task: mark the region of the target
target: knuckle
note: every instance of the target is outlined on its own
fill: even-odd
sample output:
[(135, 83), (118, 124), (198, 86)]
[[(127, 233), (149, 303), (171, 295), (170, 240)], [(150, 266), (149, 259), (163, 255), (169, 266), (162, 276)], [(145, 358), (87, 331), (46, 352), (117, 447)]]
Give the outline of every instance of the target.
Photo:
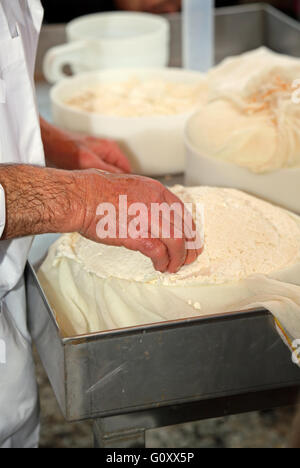
[(152, 179), (152, 186), (154, 187), (163, 193), (165, 189), (165, 187), (158, 181), (154, 179)]
[(185, 250), (185, 242), (183, 238), (181, 237), (177, 237), (172, 240), (174, 247), (174, 248), (179, 250), (184, 248)]
[(164, 245), (163, 244), (159, 244), (152, 248), (151, 252), (151, 256), (155, 258), (162, 258), (166, 253), (166, 249)]

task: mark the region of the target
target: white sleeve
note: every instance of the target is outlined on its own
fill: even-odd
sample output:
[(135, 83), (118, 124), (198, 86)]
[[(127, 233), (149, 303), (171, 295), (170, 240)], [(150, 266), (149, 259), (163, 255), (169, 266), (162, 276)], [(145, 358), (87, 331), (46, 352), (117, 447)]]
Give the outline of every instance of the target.
[(6, 212), (5, 193), (3, 188), (1, 184), (0, 187), (0, 239), (4, 230), (6, 219)]
[(0, 78), (0, 104), (4, 104), (6, 101), (6, 90), (5, 81)]

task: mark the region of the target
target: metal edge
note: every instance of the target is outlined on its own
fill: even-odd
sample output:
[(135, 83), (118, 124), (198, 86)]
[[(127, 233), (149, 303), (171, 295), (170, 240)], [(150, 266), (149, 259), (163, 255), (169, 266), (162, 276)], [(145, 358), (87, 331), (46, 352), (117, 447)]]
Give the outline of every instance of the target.
[(79, 344), (85, 342), (90, 342), (100, 338), (103, 339), (119, 336), (125, 336), (144, 333), (152, 331), (160, 331), (173, 328), (178, 328), (188, 326), (193, 326), (194, 324), (212, 322), (218, 321), (219, 322), (230, 319), (237, 320), (249, 316), (272, 316), (268, 310), (262, 308), (260, 309), (249, 309), (245, 311), (238, 311), (226, 312), (213, 315), (206, 315), (195, 317), (173, 320), (136, 326), (102, 331), (103, 332), (97, 332), (86, 334), (78, 335), (71, 337), (62, 337), (62, 341), (65, 345), (72, 344)]
[[(64, 357), (66, 350), (66, 348), (61, 336), (54, 314), (40, 284), (35, 271), (31, 263), (27, 261), (25, 269), (26, 282), (29, 277), (31, 283), (34, 283), (34, 287), (37, 288), (38, 293), (40, 298), (44, 304), (48, 317), (48, 321), (50, 316), (51, 323), (54, 327), (53, 331), (55, 339), (59, 346), (61, 361), (62, 365), (63, 381), (66, 381), (66, 367), (64, 361)], [(39, 357), (41, 361), (51, 385), (60, 409), (63, 415), (66, 416), (67, 414), (67, 394), (65, 384), (62, 392), (58, 387), (52, 379), (54, 374), (49, 373), (48, 367), (44, 364), (44, 360), (43, 353), (41, 355), (39, 346), (36, 340), (37, 337), (32, 336), (35, 343)]]
[[(265, 11), (269, 6), (268, 4), (264, 3), (255, 4), (253, 3), (254, 4), (243, 5), (220, 7), (215, 9), (215, 15), (218, 16), (224, 16), (245, 13), (259, 13), (257, 12)], [(277, 9), (273, 7), (275, 10)]]
[(60, 331), (55, 315), (51, 306), (47, 298), (39, 281), (35, 270), (31, 263), (27, 260), (27, 268), (29, 268), (32, 274), (32, 276), (39, 292), (42, 299), (49, 313), (50, 317), (54, 324), (58, 335), (61, 339), (61, 341), (63, 337), (61, 335)]
[(257, 4), (241, 5), (216, 8), (215, 11), (215, 16), (223, 16), (239, 14), (246, 13), (256, 13), (261, 12), (265, 14), (269, 14), (286, 23), (290, 26), (294, 28), (300, 29), (300, 25), (299, 21), (289, 16), (285, 13), (281, 11), (277, 8), (264, 2)]
[(284, 22), (289, 26), (296, 29), (300, 30), (300, 22), (297, 20), (289, 16), (285, 13), (276, 8), (271, 5), (267, 4), (263, 3), (265, 4), (262, 4), (264, 8), (263, 8), (265, 12), (275, 17), (279, 20)]
[(299, 389), (300, 393), (300, 380), (297, 382), (293, 381), (277, 384), (270, 384), (266, 386), (254, 386), (247, 389), (242, 388), (240, 389), (235, 389), (229, 396), (227, 392), (218, 392), (213, 394), (209, 393), (199, 395), (188, 398), (180, 398), (167, 400), (157, 403), (153, 403), (141, 405), (124, 407), (121, 411), (119, 409), (115, 410), (96, 411), (88, 414), (82, 414), (78, 419), (68, 412), (66, 417), (68, 422), (78, 422), (87, 420), (117, 416), (129, 414), (134, 415), (134, 414), (151, 410), (180, 406), (181, 405), (205, 402), (209, 403), (211, 399), (212, 403), (215, 399), (224, 398), (230, 399), (233, 397), (244, 396), (248, 394), (252, 394), (255, 396), (256, 392), (269, 391), (274, 391), (287, 388), (292, 388)]

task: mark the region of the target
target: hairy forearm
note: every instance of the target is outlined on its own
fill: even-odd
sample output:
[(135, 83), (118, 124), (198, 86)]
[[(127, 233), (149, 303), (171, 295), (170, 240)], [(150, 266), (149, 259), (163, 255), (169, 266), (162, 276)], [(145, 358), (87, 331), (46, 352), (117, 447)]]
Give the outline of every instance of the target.
[(74, 172), (26, 165), (0, 165), (0, 183), (4, 189), (6, 202), (6, 223), (2, 239), (10, 239), (23, 236), (56, 232), (70, 232), (79, 230), (84, 216), (85, 190), (84, 176), (78, 170)]

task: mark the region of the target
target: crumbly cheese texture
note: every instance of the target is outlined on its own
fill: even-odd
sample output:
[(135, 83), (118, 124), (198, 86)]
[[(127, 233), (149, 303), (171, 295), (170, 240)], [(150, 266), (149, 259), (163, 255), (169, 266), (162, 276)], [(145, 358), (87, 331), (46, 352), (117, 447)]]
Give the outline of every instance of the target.
[(283, 168), (300, 166), (300, 60), (295, 58), (277, 54), (265, 48), (261, 48), (237, 57), (229, 58), (210, 71), (207, 76), (210, 87), (210, 94), (191, 130), (191, 136), (194, 144), (204, 156), (208, 156), (231, 162), (257, 173), (264, 173)]
[(183, 267), (177, 274), (161, 273), (154, 270), (151, 260), (139, 253), (120, 247), (111, 247), (90, 241), (77, 234), (63, 235), (55, 245), (55, 258), (53, 266), (63, 257), (70, 258), (79, 264), (87, 273), (95, 275), (100, 278), (115, 278), (165, 286), (176, 285), (180, 286), (198, 284), (209, 285), (236, 282), (255, 274), (267, 275), (287, 268), (300, 261), (300, 225), (295, 216), (275, 206), (236, 190), (207, 187), (186, 188), (181, 186), (176, 186), (171, 190), (184, 202), (201, 204), (204, 209), (205, 250), (192, 265)]
[(66, 101), (66, 104), (73, 108), (92, 113), (109, 116), (126, 117), (138, 117), (161, 116), (183, 114), (191, 111), (202, 98), (205, 88), (204, 81), (198, 84), (193, 84), (177, 82), (172, 82), (161, 79), (149, 79), (143, 80), (133, 75), (130, 79), (120, 82), (102, 83), (97, 86), (89, 87), (83, 90), (79, 93)]

